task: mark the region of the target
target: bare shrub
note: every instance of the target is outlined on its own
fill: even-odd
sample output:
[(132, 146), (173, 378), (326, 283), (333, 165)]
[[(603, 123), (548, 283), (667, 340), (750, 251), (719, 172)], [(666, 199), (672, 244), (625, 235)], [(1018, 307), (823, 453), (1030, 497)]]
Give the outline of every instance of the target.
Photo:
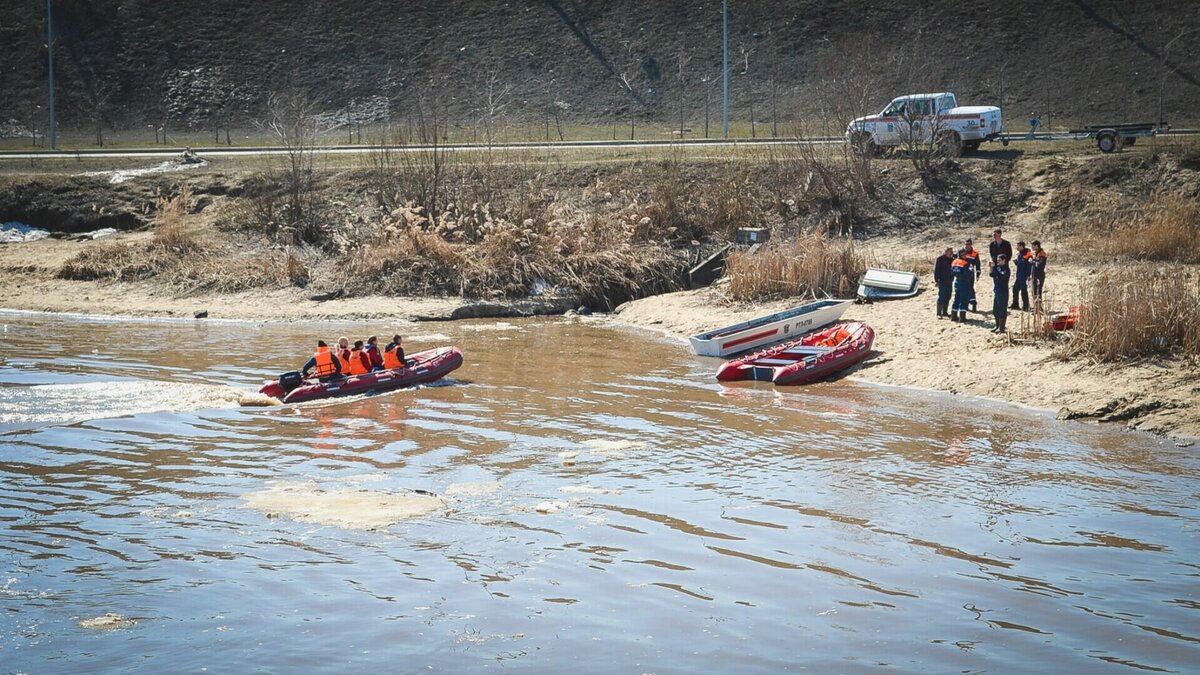
[(1105, 362), (1141, 357), (1183, 355), (1194, 358), (1200, 354), (1200, 281), (1194, 276), (1140, 269), (1123, 268), (1102, 273), (1081, 290), (1080, 313), (1073, 338), (1062, 348), (1066, 356), (1082, 356)]
[(868, 265), (867, 257), (855, 247), (853, 240), (833, 238), (822, 232), (800, 237), (789, 243), (771, 247), (753, 254), (739, 251), (731, 254), (727, 261), (727, 273), (731, 280), (730, 295), (739, 300), (753, 300), (789, 297), (798, 295), (815, 296), (851, 297)]

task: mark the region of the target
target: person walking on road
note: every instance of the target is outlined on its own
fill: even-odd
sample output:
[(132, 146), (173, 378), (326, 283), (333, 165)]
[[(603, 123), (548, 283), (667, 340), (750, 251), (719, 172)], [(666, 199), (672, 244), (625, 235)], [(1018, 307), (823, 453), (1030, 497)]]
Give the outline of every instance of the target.
[(953, 248), (947, 247), (942, 254), (934, 260), (934, 279), (938, 289), (937, 308), (937, 318), (950, 316), (949, 309), (951, 300), (954, 277), (951, 266), (955, 259)]
[(1008, 284), (1011, 273), (1006, 255), (1000, 254), (994, 263), (990, 264), (990, 272), (994, 285), (993, 316), (996, 324), (992, 331), (996, 333), (1005, 333), (1008, 305)]
[[(1015, 310), (1029, 311), (1029, 295), (1027, 287), (1027, 283), (1031, 272), (1033, 255), (1022, 240), (1017, 243), (1017, 250), (1013, 261), (1015, 268), (1010, 309)], [(1018, 307), (1018, 298), (1022, 304)]]
[(954, 295), (951, 319), (956, 322), (965, 322), (968, 304), (974, 300), (974, 290), (975, 274), (969, 259), (967, 249), (961, 249), (957, 258), (951, 263), (951, 268), (954, 279)]

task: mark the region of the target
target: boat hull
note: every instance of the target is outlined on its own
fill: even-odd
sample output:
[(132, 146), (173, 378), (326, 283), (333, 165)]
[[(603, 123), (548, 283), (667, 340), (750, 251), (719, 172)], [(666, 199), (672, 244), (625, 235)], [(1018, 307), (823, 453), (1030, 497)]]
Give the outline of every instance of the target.
[(738, 324), (728, 326), (694, 336), (689, 339), (697, 355), (723, 357), (754, 349), (812, 331), (837, 321), (853, 301), (831, 299), (818, 301)]
[(306, 380), (299, 386), (287, 392), (278, 380), (265, 383), (259, 392), (277, 398), (286, 403), (295, 403), (336, 397), (385, 392), (405, 387), (436, 381), (461, 366), (463, 361), (462, 352), (456, 347), (441, 347), (408, 355), (406, 368), (377, 371), (361, 375), (323, 381), (312, 379)]
[(718, 381), (770, 381), (777, 385), (800, 385), (823, 379), (861, 363), (870, 354), (873, 347), (874, 330), (863, 322), (845, 322), (833, 325), (797, 340), (790, 341), (724, 364), (717, 370)]
[(919, 291), (919, 281), (916, 274), (905, 272), (875, 268), (870, 268), (863, 275), (857, 293), (858, 297), (868, 300), (899, 299), (915, 296)]

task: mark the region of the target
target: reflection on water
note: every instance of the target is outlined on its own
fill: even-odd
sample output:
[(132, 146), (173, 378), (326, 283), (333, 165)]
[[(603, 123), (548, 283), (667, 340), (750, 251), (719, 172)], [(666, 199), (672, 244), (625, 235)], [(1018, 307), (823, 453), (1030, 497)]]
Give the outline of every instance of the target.
[[(844, 673), (887, 664), (905, 670), (1190, 670), (1200, 647), (1195, 451), (1139, 435), (1055, 421), (1045, 415), (946, 397), (840, 382), (784, 391), (757, 384), (723, 387), (712, 381), (714, 362), (601, 323), (546, 320), (395, 326), (107, 322), (0, 313), (5, 343), (0, 376), (0, 660), (16, 671), (141, 670), (363, 669), (462, 671), (494, 666), (550, 671), (773, 672), (791, 668)], [(468, 357), (451, 384), (311, 406), (243, 409), (232, 396), (302, 362), (314, 338), (396, 329), (411, 350), (454, 341)]]

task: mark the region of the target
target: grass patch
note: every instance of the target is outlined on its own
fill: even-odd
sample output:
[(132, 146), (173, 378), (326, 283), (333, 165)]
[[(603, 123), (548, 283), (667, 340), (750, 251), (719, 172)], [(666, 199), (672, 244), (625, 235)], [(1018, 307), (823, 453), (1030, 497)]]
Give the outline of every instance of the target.
[(780, 298), (800, 295), (840, 297), (854, 297), (859, 279), (868, 266), (867, 256), (855, 247), (854, 240), (830, 237), (822, 232), (802, 236), (788, 243), (771, 247), (753, 254), (741, 251), (732, 253), (727, 260), (727, 274), (730, 278), (730, 294), (736, 300), (756, 300)]
[(1073, 337), (1063, 348), (1066, 356), (1081, 356), (1104, 362), (1111, 362), (1144, 357), (1183, 355), (1190, 358), (1200, 355), (1200, 280), (1191, 274), (1167, 273), (1145, 269), (1118, 269), (1100, 274), (1082, 290), (1079, 320)]

